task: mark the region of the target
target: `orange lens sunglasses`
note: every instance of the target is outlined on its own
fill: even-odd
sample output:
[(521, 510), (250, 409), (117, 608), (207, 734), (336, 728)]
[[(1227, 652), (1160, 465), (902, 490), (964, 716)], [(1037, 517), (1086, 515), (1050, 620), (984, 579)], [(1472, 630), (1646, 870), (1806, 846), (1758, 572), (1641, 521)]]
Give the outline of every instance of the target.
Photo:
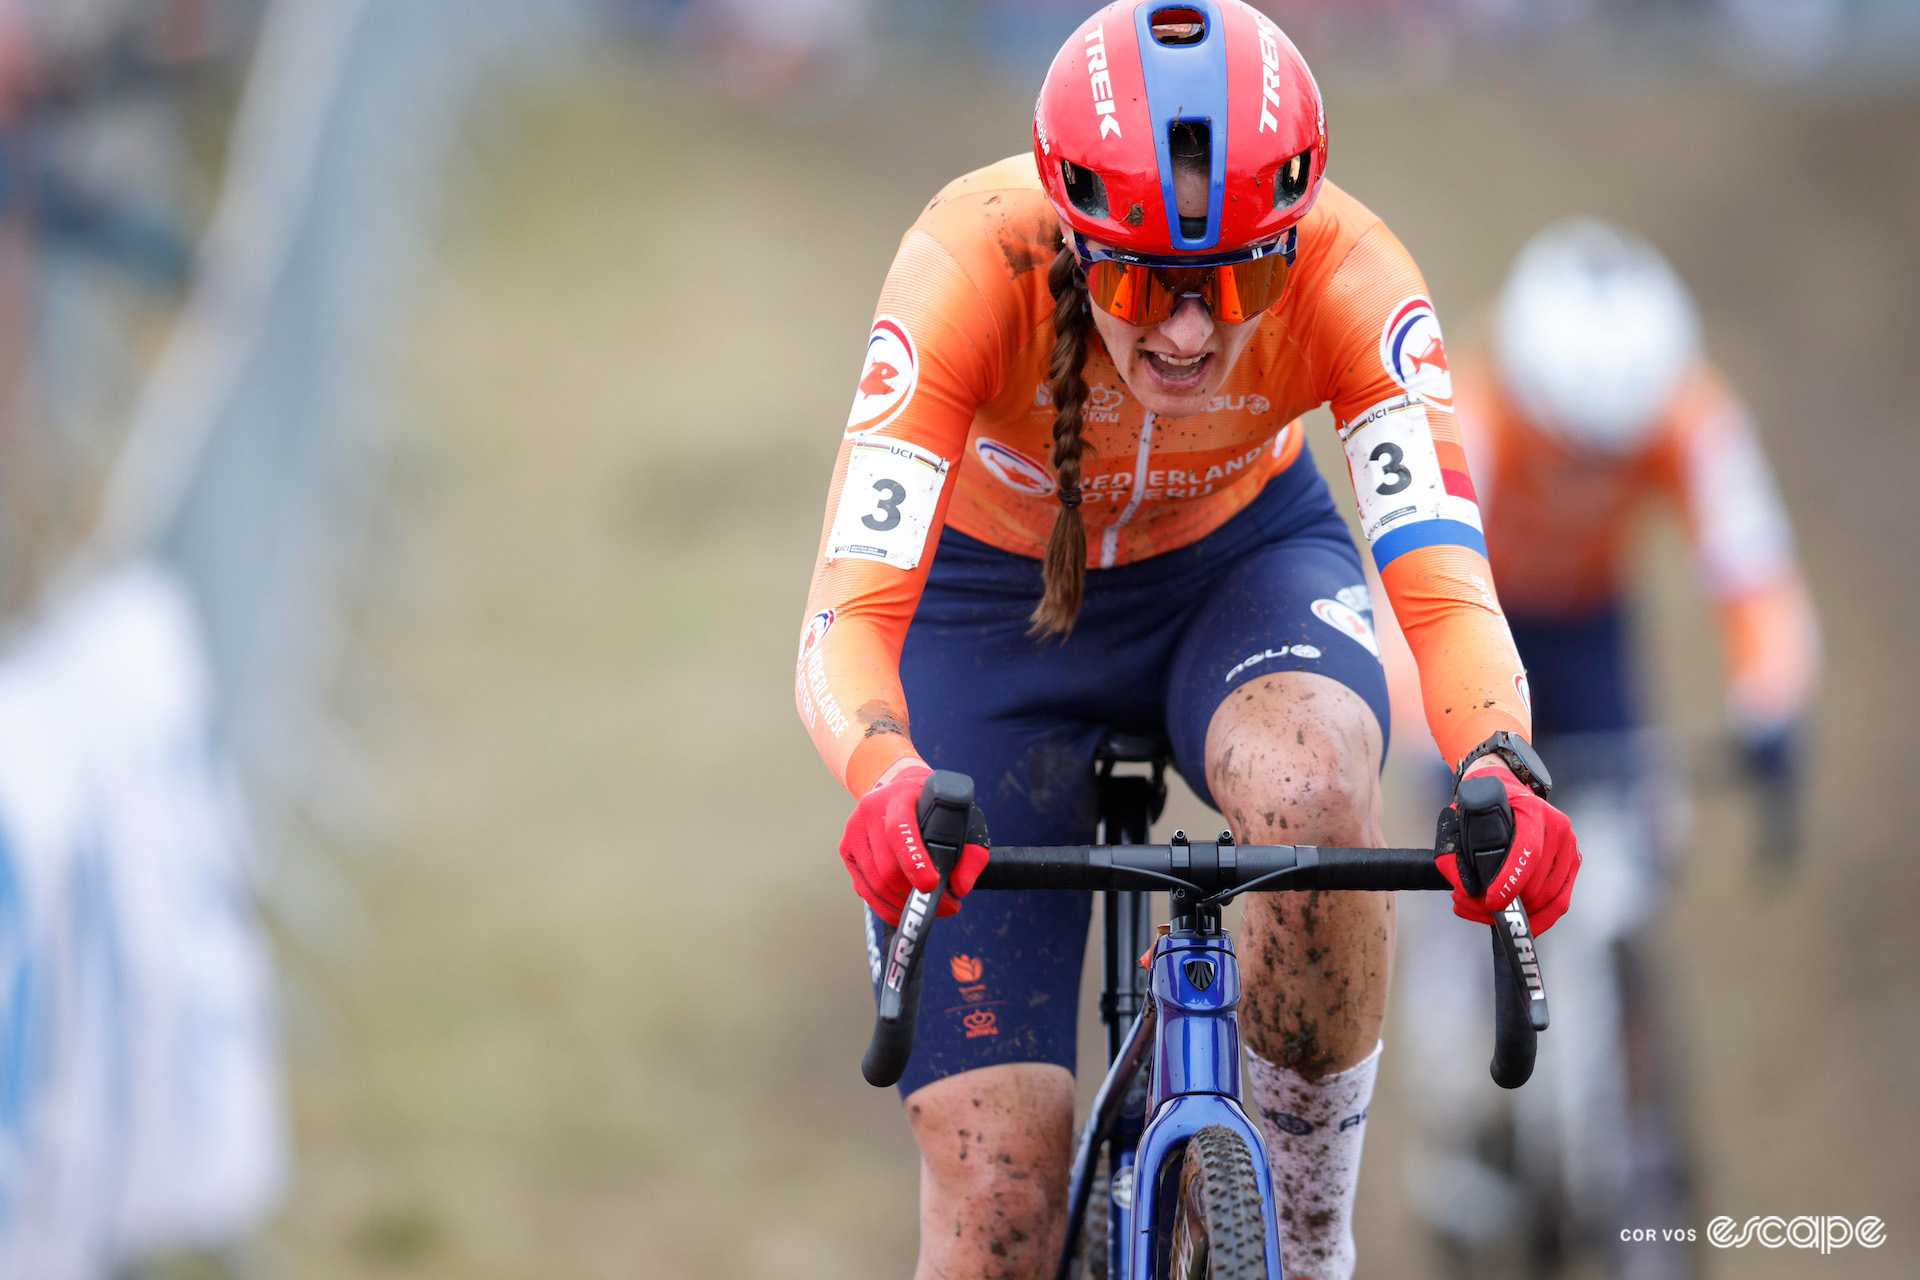
[(1281, 239), (1218, 258), (1149, 258), (1126, 254), (1075, 237), (1076, 249), (1093, 303), (1127, 324), (1139, 326), (1156, 324), (1170, 317), (1186, 297), (1200, 297), (1218, 321), (1237, 325), (1256, 318), (1280, 301), (1296, 253), (1297, 229), (1290, 229)]

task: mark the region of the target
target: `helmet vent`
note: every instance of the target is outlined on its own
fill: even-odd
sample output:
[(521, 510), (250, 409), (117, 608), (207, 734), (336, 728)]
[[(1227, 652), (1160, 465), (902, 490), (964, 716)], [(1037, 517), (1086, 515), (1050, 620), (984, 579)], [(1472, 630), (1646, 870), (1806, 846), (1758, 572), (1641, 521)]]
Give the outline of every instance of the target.
[(1311, 171), (1311, 152), (1302, 152), (1280, 166), (1274, 176), (1274, 206), (1276, 210), (1288, 208), (1297, 202), (1307, 192)]
[[(1212, 146), (1210, 124), (1203, 120), (1178, 120), (1168, 126), (1168, 151), (1176, 174), (1183, 172), (1195, 173), (1211, 184)], [(1190, 216), (1182, 212), (1179, 219), (1182, 235), (1190, 240), (1204, 237), (1208, 229), (1208, 218), (1204, 212), (1198, 216)]]
[(1158, 9), (1148, 18), (1153, 39), (1160, 45), (1177, 47), (1199, 44), (1206, 38), (1206, 16), (1197, 9), (1180, 6)]
[(1063, 159), (1061, 167), (1069, 201), (1076, 210), (1090, 218), (1104, 219), (1110, 216), (1108, 197), (1104, 181), (1096, 171)]

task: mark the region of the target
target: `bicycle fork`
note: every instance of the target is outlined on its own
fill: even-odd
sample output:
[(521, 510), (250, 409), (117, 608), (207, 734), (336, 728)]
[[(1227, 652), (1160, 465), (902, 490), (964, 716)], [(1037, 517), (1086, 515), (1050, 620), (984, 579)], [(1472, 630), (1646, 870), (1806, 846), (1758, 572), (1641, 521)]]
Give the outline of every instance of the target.
[(1255, 1156), (1253, 1163), (1264, 1223), (1267, 1273), (1274, 1278), (1283, 1276), (1274, 1188), (1262, 1135), (1240, 1104), (1240, 1039), (1236, 1013), (1241, 991), (1232, 939), (1215, 926), (1176, 931), (1159, 940), (1152, 963), (1151, 996), (1158, 1022), (1148, 1098), (1149, 1118), (1140, 1140), (1124, 1236), (1128, 1267), (1113, 1274), (1135, 1280), (1153, 1277), (1157, 1250), (1172, 1222), (1179, 1192), (1180, 1153), (1186, 1141), (1202, 1128), (1217, 1125), (1239, 1132)]

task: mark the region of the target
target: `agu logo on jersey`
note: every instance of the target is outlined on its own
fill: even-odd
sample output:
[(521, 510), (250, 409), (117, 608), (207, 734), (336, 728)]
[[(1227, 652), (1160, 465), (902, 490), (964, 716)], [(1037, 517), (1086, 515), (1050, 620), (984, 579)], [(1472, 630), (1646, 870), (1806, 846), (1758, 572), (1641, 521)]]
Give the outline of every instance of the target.
[(847, 424), (847, 433), (878, 430), (891, 422), (906, 406), (917, 383), (917, 363), (912, 339), (903, 323), (891, 316), (880, 316), (871, 330), (861, 377)]
[(1003, 483), (1020, 493), (1032, 496), (1047, 496), (1054, 492), (1056, 485), (1055, 478), (1049, 469), (1033, 458), (1001, 442), (982, 437), (975, 441), (975, 453), (987, 470)]
[(1359, 612), (1347, 604), (1335, 599), (1321, 598), (1311, 602), (1311, 612), (1323, 622), (1353, 639), (1378, 659), (1379, 649), (1372, 624)]
[(1405, 300), (1396, 307), (1383, 329), (1380, 350), (1381, 363), (1399, 385), (1428, 403), (1440, 408), (1451, 408), (1453, 393), (1449, 364), (1438, 320), (1431, 303), (1424, 297), (1416, 295)]
[(1526, 674), (1522, 672), (1515, 674), (1513, 678), (1517, 693), (1530, 716), (1532, 712), (1530, 686)]

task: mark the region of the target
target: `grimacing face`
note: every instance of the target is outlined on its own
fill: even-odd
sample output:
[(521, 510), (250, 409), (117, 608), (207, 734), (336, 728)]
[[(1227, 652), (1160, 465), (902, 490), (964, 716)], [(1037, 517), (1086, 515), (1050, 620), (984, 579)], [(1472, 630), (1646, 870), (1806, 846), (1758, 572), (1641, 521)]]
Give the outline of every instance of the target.
[(1200, 413), (1219, 391), (1259, 327), (1261, 317), (1238, 324), (1220, 323), (1201, 299), (1191, 297), (1182, 301), (1172, 316), (1156, 325), (1132, 326), (1093, 306), (1092, 319), (1127, 387), (1144, 408), (1158, 417), (1174, 418)]
[[(1258, 329), (1262, 316), (1237, 324), (1221, 323), (1199, 298), (1185, 298), (1170, 317), (1154, 325), (1132, 326), (1095, 306), (1090, 308), (1093, 322), (1130, 393), (1155, 417), (1177, 418), (1201, 412), (1218, 393)], [(1180, 212), (1186, 216), (1205, 216), (1209, 183), (1205, 172), (1184, 168), (1175, 170), (1175, 189)], [(1063, 222), (1063, 233), (1070, 245), (1072, 232)]]

